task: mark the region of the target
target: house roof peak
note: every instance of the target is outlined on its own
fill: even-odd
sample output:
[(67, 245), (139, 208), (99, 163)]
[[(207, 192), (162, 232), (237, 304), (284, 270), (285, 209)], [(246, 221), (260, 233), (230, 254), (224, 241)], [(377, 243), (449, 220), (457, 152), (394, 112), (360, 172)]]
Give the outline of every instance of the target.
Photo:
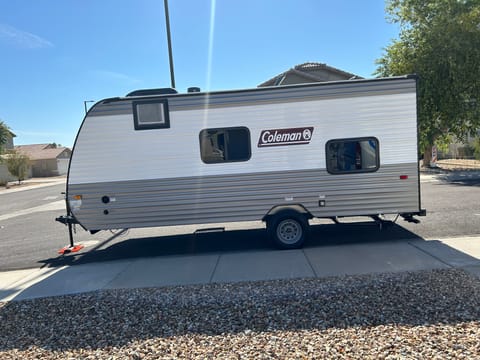
[(266, 86), (276, 86), (296, 83), (315, 82), (322, 82), (335, 80), (339, 80), (362, 79), (362, 77), (349, 72), (344, 71), (326, 64), (327, 63), (311, 62), (312, 61), (296, 65), (288, 70), (274, 77), (259, 85), (259, 87)]
[(59, 146), (55, 147), (54, 144), (46, 144), (41, 144), (19, 145), (15, 146), (15, 149), (22, 153), (26, 155), (32, 160), (48, 159), (52, 159), (56, 158), (63, 152), (67, 149), (70, 151), (67, 147)]

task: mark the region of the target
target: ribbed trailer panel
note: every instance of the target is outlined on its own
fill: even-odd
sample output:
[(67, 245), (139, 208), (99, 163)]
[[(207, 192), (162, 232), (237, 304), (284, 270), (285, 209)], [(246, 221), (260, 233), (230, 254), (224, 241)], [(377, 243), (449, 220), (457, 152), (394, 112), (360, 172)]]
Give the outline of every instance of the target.
[[(292, 171), (287, 174), (275, 172), (235, 175), (163, 179), (70, 185), (70, 194), (83, 194), (81, 210), (77, 214), (86, 228), (95, 230), (117, 228), (148, 227), (186, 224), (191, 223), (214, 223), (245, 220), (259, 220), (272, 208), (279, 205), (301, 204), (317, 217), (373, 215), (378, 214), (405, 213), (418, 211), (419, 193), (411, 190), (417, 188), (417, 164), (413, 163), (393, 166), (385, 166), (377, 172), (369, 174), (358, 174), (346, 177), (342, 175), (332, 176), (324, 170)], [(102, 203), (102, 196), (107, 196), (114, 200), (106, 204)], [(320, 208), (318, 203), (320, 198), (325, 199), (327, 206)], [(402, 180), (399, 175), (410, 174), (408, 179)]]
[[(417, 158), (416, 80), (412, 77), (366, 81), (353, 81), (224, 92), (132, 97), (107, 99), (94, 105), (83, 122), (75, 143), (68, 176), (67, 195), (72, 215), (85, 229), (94, 230), (253, 220), (260, 220), (274, 207), (299, 205), (316, 217), (350, 216), (407, 213), (419, 213), (420, 209), (419, 180)], [(210, 129), (247, 129), (250, 151), (247, 158), (232, 162), (208, 163), (201, 155), (201, 132)], [(372, 143), (366, 151), (377, 152), (376, 161), (368, 171), (337, 174), (327, 168), (326, 144), (339, 139), (355, 139)], [(136, 104), (158, 101), (168, 111), (168, 121), (162, 128), (139, 128), (134, 115)], [(309, 132), (297, 145), (290, 141), (275, 143), (284, 134), (296, 130)], [(270, 136), (271, 143), (262, 143)]]

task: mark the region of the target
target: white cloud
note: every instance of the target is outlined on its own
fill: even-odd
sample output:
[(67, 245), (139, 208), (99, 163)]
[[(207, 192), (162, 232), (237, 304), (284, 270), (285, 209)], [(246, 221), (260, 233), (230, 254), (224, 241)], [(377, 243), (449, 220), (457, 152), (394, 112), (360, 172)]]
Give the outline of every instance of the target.
[(51, 42), (36, 35), (25, 31), (20, 30), (8, 25), (0, 23), (0, 40), (14, 45), (21, 48), (30, 49), (50, 48), (54, 46)]
[(137, 83), (141, 82), (140, 80), (128, 75), (121, 73), (105, 70), (95, 70), (91, 72), (94, 76), (105, 78), (106, 78), (110, 80), (121, 81), (133, 83)]

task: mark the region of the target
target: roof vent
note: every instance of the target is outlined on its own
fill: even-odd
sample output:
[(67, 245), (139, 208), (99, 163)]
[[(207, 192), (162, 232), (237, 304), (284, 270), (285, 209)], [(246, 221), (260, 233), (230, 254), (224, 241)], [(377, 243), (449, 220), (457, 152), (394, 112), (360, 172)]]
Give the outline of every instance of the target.
[(178, 93), (175, 89), (171, 88), (159, 88), (155, 89), (146, 89), (136, 90), (131, 92), (126, 95), (127, 97), (140, 96), (157, 95), (176, 94)]
[(200, 88), (198, 87), (189, 87), (187, 90), (188, 93), (193, 93), (200, 92)]

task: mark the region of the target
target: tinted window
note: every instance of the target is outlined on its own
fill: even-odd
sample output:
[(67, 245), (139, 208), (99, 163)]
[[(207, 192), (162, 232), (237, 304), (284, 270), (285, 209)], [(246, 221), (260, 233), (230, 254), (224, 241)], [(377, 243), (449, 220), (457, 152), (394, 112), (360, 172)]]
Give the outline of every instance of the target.
[(204, 129), (200, 133), (200, 148), (202, 161), (208, 164), (211, 163), (246, 161), (250, 159), (251, 155), (250, 134), (248, 129), (244, 127), (239, 127), (235, 128)]
[(161, 128), (169, 128), (168, 105), (166, 98), (161, 100), (139, 101), (133, 102), (134, 125), (136, 130), (156, 129)]
[(346, 139), (332, 140), (327, 142), (326, 149), (327, 171), (333, 174), (364, 172), (370, 172), (378, 170), (379, 166), (379, 146), (378, 139), (371, 137), (372, 138), (350, 139)]

